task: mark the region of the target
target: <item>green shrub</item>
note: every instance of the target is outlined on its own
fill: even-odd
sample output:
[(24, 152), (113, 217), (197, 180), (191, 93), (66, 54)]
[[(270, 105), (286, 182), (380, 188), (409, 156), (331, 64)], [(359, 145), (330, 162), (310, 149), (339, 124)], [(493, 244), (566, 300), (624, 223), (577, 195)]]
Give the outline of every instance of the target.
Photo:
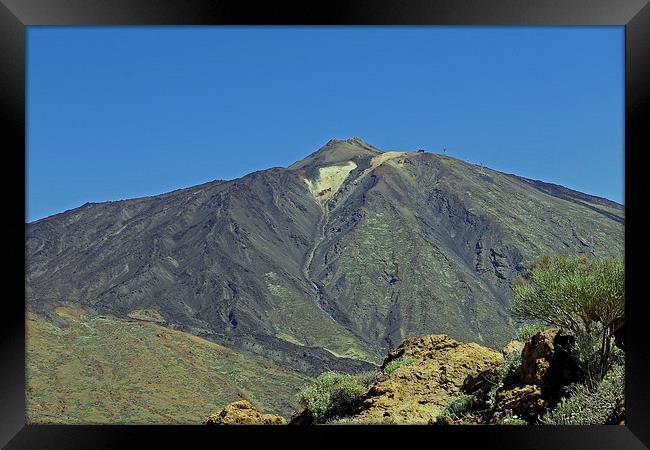
[(514, 351), (506, 356), (503, 363), (498, 367), (493, 378), (488, 380), (491, 382), (492, 386), (487, 395), (488, 400), (487, 401), (491, 406), (495, 406), (496, 393), (498, 389), (502, 387), (506, 379), (514, 374), (517, 369), (521, 364), (522, 360), (521, 352)]
[(384, 376), (382, 372), (378, 370), (370, 370), (372, 371), (367, 371), (359, 373), (353, 375), (354, 379), (357, 381), (367, 389), (377, 382), (381, 380)]
[(625, 366), (625, 355), (624, 351), (615, 346), (614, 346), (611, 353), (613, 365)]
[(614, 333), (624, 320), (624, 261), (598, 260), (584, 256), (573, 257), (565, 255), (551, 257), (543, 257), (534, 262), (524, 275), (513, 280), (514, 297), (511, 314), (518, 319), (539, 321), (568, 330), (576, 339), (575, 347), (579, 361), (588, 378), (595, 384), (601, 380), (612, 364), (611, 352)]
[(584, 380), (588, 387), (591, 389), (595, 388), (603, 378), (603, 371), (609, 370), (614, 359), (611, 354), (605, 358), (602, 353), (602, 335), (605, 333), (601, 324), (595, 323), (588, 329), (583, 331), (575, 336), (575, 356), (580, 366), (583, 370)]
[(548, 326), (540, 325), (535, 325), (529, 324), (531, 325), (524, 325), (517, 331), (514, 339), (521, 342), (525, 342), (533, 336), (538, 333), (546, 330)]
[(417, 360), (417, 358), (410, 356), (404, 356), (399, 358), (388, 363), (383, 370), (384, 374), (389, 375), (393, 372), (399, 367), (408, 365)]
[(571, 396), (562, 400), (555, 408), (544, 415), (541, 421), (545, 424), (566, 425), (600, 425), (609, 423), (624, 400), (624, 366), (614, 366), (597, 386), (592, 390), (585, 384), (580, 384), (573, 387)]
[(461, 394), (450, 402), (438, 415), (436, 419), (436, 424), (444, 424), (447, 417), (457, 420), (463, 417), (476, 403), (476, 398), (472, 395)]
[(520, 418), (519, 418), (515, 415), (511, 415), (510, 411), (505, 417), (499, 418), (496, 422), (497, 425), (528, 425), (528, 422)]
[(366, 391), (363, 385), (358, 382), (353, 376), (334, 372), (327, 372), (319, 376), (315, 382), (302, 389), (298, 396), (298, 402), (306, 408), (311, 414), (315, 423), (323, 423), (327, 420), (334, 417), (344, 417), (353, 414), (362, 396)]
[(522, 360), (522, 356), (521, 352), (516, 351), (511, 353), (506, 356), (503, 363), (499, 367), (497, 373), (498, 378), (497, 381), (501, 383), (509, 376), (515, 373), (517, 369), (521, 364)]

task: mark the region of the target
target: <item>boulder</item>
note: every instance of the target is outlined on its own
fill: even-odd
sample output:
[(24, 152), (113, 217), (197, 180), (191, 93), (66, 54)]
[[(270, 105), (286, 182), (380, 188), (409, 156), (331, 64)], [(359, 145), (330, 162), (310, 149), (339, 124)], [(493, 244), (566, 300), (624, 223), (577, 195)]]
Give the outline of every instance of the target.
[(524, 347), (524, 343), (520, 341), (516, 340), (512, 340), (506, 344), (502, 350), (502, 355), (507, 356), (513, 353), (517, 352), (521, 353)]
[(501, 352), (472, 343), (463, 343), (456, 341), (445, 335), (432, 335), (424, 337), (408, 339), (388, 355), (382, 365), (382, 369), (392, 361), (405, 357), (415, 358), (412, 362), (399, 367), (388, 376), (371, 386), (363, 401), (357, 418), (362, 422), (378, 422), (388, 419), (394, 423), (406, 423), (427, 424), (435, 420), (439, 412), (459, 394), (466, 379), (496, 368), (504, 361)]
[(557, 329), (549, 329), (536, 334), (526, 341), (523, 347), (521, 364), (513, 376), (506, 378), (503, 387), (496, 392), (495, 401), (495, 409), (498, 415), (509, 411), (530, 422), (535, 421), (545, 410), (554, 406), (562, 395), (563, 388), (578, 379), (579, 370), (572, 353), (574, 338), (568, 335), (564, 335)]
[[(518, 416), (527, 421), (534, 421), (538, 416), (544, 412), (547, 406), (547, 401), (543, 398), (541, 389), (536, 385), (527, 385), (519, 387), (514, 387), (510, 389), (501, 390), (496, 393), (496, 399), (495, 403), (498, 411), (504, 412), (508, 411)], [(495, 418), (499, 415), (498, 413)]]
[(314, 420), (312, 415), (308, 409), (304, 409), (294, 413), (290, 418), (289, 425), (314, 425)]
[(206, 418), (203, 425), (232, 425), (236, 424), (257, 425), (282, 425), (287, 423), (284, 417), (268, 414), (260, 414), (252, 404), (246, 400), (241, 400), (229, 404), (220, 412), (212, 414)]
[(576, 380), (578, 373), (578, 368), (572, 353), (575, 340), (572, 336), (561, 334), (559, 329), (550, 329), (533, 335), (525, 344), (522, 353), (522, 363), (516, 371), (522, 385), (538, 385), (544, 392), (545, 396), (551, 396), (558, 393), (561, 388)]

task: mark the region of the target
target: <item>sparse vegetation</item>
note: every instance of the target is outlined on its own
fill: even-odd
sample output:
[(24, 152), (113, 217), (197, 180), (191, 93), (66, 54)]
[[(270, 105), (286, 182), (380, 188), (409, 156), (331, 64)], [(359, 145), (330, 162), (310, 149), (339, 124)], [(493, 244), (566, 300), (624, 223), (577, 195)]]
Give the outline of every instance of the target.
[(614, 366), (594, 389), (590, 389), (586, 384), (579, 384), (574, 386), (569, 397), (564, 399), (552, 410), (544, 415), (542, 420), (544, 424), (567, 425), (583, 425), (606, 424), (611, 423), (624, 401), (624, 366)]
[(436, 424), (445, 424), (447, 418), (455, 420), (461, 419), (476, 403), (476, 398), (472, 395), (461, 394), (450, 402), (438, 415), (436, 419)]
[(298, 396), (299, 403), (305, 407), (311, 414), (315, 423), (320, 424), (325, 423), (328, 419), (345, 417), (354, 413), (360, 399), (366, 390), (363, 385), (356, 380), (353, 376), (334, 372), (327, 372), (319, 376), (314, 383), (310, 384), (301, 390)]
[(384, 374), (389, 375), (394, 372), (397, 368), (408, 365), (414, 362), (417, 358), (410, 356), (404, 356), (399, 358), (388, 363), (383, 370)]
[(386, 417), (381, 420), (368, 420), (356, 417), (336, 417), (327, 421), (325, 425), (391, 425), (400, 424), (392, 418)]
[(505, 417), (499, 418), (496, 422), (497, 425), (528, 425), (528, 422), (516, 416), (509, 412)]
[(356, 380), (366, 388), (368, 388), (377, 382), (384, 378), (384, 374), (378, 370), (373, 370), (369, 371), (362, 372), (354, 375), (353, 376)]
[(144, 321), (162, 323), (160, 322), (165, 322), (159, 312), (155, 309), (141, 309), (139, 310), (134, 310), (128, 313), (128, 317), (139, 320)]
[(516, 371), (522, 361), (522, 356), (521, 352), (515, 351), (506, 356), (503, 363), (499, 368), (497, 372), (498, 378), (498, 382), (502, 383), (505, 379)]
[(489, 380), (492, 386), (488, 392), (487, 401), (490, 406), (494, 406), (497, 392), (503, 385), (505, 380), (510, 376), (512, 376), (521, 364), (522, 360), (522, 354), (518, 351), (514, 351), (506, 356), (502, 364), (496, 370), (493, 378)]
[(26, 413), (29, 423), (59, 424), (198, 424), (211, 412), (241, 398), (252, 401), (262, 413), (274, 413), (288, 416), (298, 405), (292, 400), (309, 378), (244, 353), (237, 352), (190, 334), (166, 328), (150, 321), (130, 321), (107, 315), (88, 314), (72, 308), (56, 308), (57, 322), (40, 315), (28, 313), (26, 328)]
[(514, 296), (512, 312), (515, 317), (525, 320), (536, 320), (568, 330), (576, 339), (576, 348), (579, 361), (588, 381), (593, 386), (601, 380), (612, 364), (611, 354), (614, 334), (624, 321), (624, 261), (596, 260), (586, 256), (575, 257), (563, 255), (552, 257), (544, 257), (537, 260), (523, 276), (514, 280)]
[(548, 327), (543, 325), (528, 324), (523, 326), (518, 329), (515, 335), (515, 340), (522, 342), (525, 342), (537, 333), (545, 331)]

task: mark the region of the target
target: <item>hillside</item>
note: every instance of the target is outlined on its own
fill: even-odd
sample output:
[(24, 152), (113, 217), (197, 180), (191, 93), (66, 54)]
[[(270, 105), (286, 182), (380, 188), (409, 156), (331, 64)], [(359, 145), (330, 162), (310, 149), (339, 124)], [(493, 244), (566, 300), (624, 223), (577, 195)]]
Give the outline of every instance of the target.
[(444, 333), (456, 339), (501, 348), (515, 330), (507, 311), (512, 296), (511, 281), (536, 256), (556, 252), (589, 253), (599, 257), (621, 257), (624, 249), (624, 211), (621, 205), (557, 186), (494, 171), (439, 154), (408, 152), (383, 152), (357, 138), (333, 140), (313, 154), (287, 168), (271, 168), (229, 181), (217, 181), (152, 197), (87, 205), (26, 225), (26, 291), (29, 310), (53, 321), (55, 307), (78, 307), (90, 314), (108, 314), (124, 319), (137, 310), (155, 309), (166, 327), (193, 334), (248, 355), (257, 355), (284, 368), (312, 376), (327, 370), (355, 372), (375, 367), (389, 350), (410, 336)]
[(253, 358), (189, 334), (168, 329), (157, 324), (149, 317), (141, 316), (142, 320), (128, 320), (107, 316), (89, 315), (75, 309), (57, 307), (55, 323), (35, 314), (28, 313), (26, 348), (26, 415), (31, 423), (103, 424), (198, 423), (212, 410), (241, 399), (249, 400), (262, 411), (288, 415), (295, 409), (295, 394), (309, 379), (297, 373), (281, 369), (258, 358)]

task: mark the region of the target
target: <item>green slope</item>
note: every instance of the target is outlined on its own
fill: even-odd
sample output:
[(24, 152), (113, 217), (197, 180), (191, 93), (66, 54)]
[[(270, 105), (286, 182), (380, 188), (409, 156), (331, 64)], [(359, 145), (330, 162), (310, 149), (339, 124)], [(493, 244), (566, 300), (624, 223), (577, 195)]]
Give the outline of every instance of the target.
[(229, 349), (189, 334), (169, 329), (148, 321), (128, 321), (109, 316), (89, 315), (75, 309), (57, 308), (54, 321), (29, 312), (27, 324), (26, 359), (27, 384), (26, 395), (27, 420), (32, 423), (97, 424), (198, 424), (211, 412), (239, 399), (249, 399), (261, 412), (281, 414), (288, 417), (296, 406), (292, 402), (297, 392), (310, 379), (296, 373), (284, 370), (261, 360)]

